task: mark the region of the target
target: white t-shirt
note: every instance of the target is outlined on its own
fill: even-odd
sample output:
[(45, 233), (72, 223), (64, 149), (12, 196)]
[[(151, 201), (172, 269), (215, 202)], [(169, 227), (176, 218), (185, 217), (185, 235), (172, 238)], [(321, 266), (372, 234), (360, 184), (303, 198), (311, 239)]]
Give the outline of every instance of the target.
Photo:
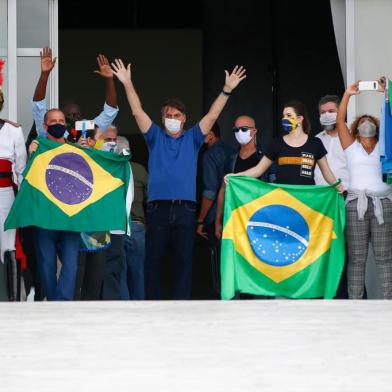
[(346, 150), (344, 150), (347, 162), (349, 173), (349, 190), (367, 190), (375, 192), (384, 192), (389, 190), (392, 188), (382, 181), (382, 173), (379, 149), (379, 144), (378, 142), (372, 152), (368, 154), (359, 141), (355, 140)]
[[(340, 142), (338, 135), (334, 136), (329, 135), (325, 130), (316, 135), (322, 142), (324, 146), (328, 153), (326, 156), (328, 164), (330, 167), (332, 172), (335, 176), (337, 180), (340, 179), (345, 190), (348, 188), (349, 180), (349, 172), (347, 166), (346, 157), (343, 149)], [(323, 176), (319, 167), (316, 165), (314, 177), (316, 185), (328, 185)]]

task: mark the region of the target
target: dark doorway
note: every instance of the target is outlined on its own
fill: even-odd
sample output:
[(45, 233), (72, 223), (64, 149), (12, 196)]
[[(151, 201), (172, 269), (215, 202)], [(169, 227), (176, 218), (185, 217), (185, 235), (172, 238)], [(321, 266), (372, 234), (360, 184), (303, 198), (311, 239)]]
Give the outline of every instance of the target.
[[(310, 111), (313, 133), (319, 130), (317, 107), (318, 98), (326, 94), (341, 94), (344, 89), (343, 79), (337, 53), (329, 0), (313, 2), (301, 0), (294, 3), (288, 0), (272, 0), (268, 1), (244, 0), (240, 2), (219, 0), (188, 2), (185, 7), (184, 2), (176, 0), (167, 3), (138, 0), (111, 3), (111, 7), (97, 7), (97, 3), (91, 1), (59, 0), (60, 55), (63, 61), (70, 58), (74, 64), (90, 49), (84, 45), (85, 40), (76, 38), (90, 34), (89, 42), (95, 41), (92, 31), (97, 30), (96, 40), (109, 57), (121, 54), (113, 50), (121, 47), (132, 57), (132, 44), (123, 39), (121, 32), (128, 31), (149, 32), (138, 46), (146, 48), (136, 56), (145, 56), (144, 66), (152, 54), (149, 50), (149, 41), (155, 34), (157, 38), (162, 31), (180, 32), (186, 42), (189, 32), (199, 32), (202, 40), (201, 52), (194, 56), (186, 45), (176, 45), (175, 35), (172, 42), (169, 38), (159, 54), (163, 64), (182, 52), (188, 72), (183, 74), (188, 82), (183, 86), (183, 78), (176, 79), (176, 72), (183, 71), (182, 67), (171, 68), (172, 75), (159, 75), (159, 63), (154, 62), (148, 70), (150, 77), (144, 76), (142, 80), (137, 80), (141, 95), (145, 90), (154, 92), (159, 98), (182, 92), (185, 86), (190, 93), (186, 105), (192, 112), (191, 119), (196, 122), (209, 107), (223, 85), (224, 69), (229, 69), (238, 63), (245, 65), (248, 71), (248, 78), (233, 95), (219, 122), (226, 141), (234, 144), (234, 139), (230, 132), (233, 120), (238, 114), (247, 113), (255, 117), (261, 133), (262, 144), (266, 144), (278, 130), (282, 106), (287, 101), (294, 98), (304, 101)], [(102, 89), (92, 96), (91, 91), (83, 91), (83, 82), (71, 91), (67, 67), (61, 63), (60, 98), (66, 99), (74, 90), (76, 96), (82, 92), (81, 104), (89, 109), (92, 105), (99, 106), (102, 100)], [(158, 99), (148, 98), (143, 102), (154, 114), (158, 114)], [(105, 31), (109, 32), (119, 30), (118, 36), (110, 34), (110, 39), (105, 39)], [(137, 133), (133, 122), (124, 133)], [(125, 100), (120, 99), (122, 113), (128, 110)], [(202, 75), (195, 71), (195, 62), (199, 62), (202, 70)], [(168, 78), (172, 81), (168, 90), (166, 82)], [(90, 73), (95, 65), (93, 56)], [(195, 44), (190, 37), (190, 45)], [(123, 95), (119, 88), (119, 97)]]
[[(231, 96), (228, 104), (218, 120), (225, 142), (236, 145), (231, 129), (235, 118), (243, 113), (253, 116), (259, 129), (258, 140), (262, 147), (278, 134), (284, 102), (294, 99), (302, 100), (308, 108), (314, 134), (319, 132), (318, 103), (321, 96), (328, 94), (343, 94), (344, 84), (337, 52), (329, 0), (309, 1), (270, 0), (266, 1), (248, 0), (237, 1), (207, 0), (187, 2), (175, 0), (166, 3), (143, 0), (112, 1), (109, 7), (102, 7), (95, 1), (59, 0), (60, 51), (60, 99), (77, 98), (87, 114), (96, 114), (103, 102), (103, 87), (93, 73), (97, 51), (105, 53), (109, 58), (122, 57), (133, 62), (135, 83), (145, 109), (155, 121), (160, 122), (159, 107), (165, 99), (173, 96), (184, 100), (189, 112), (190, 122), (199, 121), (224, 86), (224, 69), (232, 69), (237, 63), (247, 67), (247, 78)], [(135, 160), (147, 166), (147, 153), (143, 140), (132, 117), (121, 86), (117, 83), (120, 109), (118, 120), (120, 132), (130, 137)], [(210, 276), (195, 282), (198, 298), (211, 298), (212, 284)]]

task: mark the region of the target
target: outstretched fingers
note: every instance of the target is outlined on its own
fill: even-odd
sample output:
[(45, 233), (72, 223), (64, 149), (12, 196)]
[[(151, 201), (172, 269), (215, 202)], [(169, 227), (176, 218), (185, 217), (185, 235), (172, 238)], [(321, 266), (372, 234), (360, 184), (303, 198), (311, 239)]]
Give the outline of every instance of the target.
[(40, 56), (41, 58), (48, 57), (52, 57), (52, 49), (47, 47), (44, 47), (40, 52)]

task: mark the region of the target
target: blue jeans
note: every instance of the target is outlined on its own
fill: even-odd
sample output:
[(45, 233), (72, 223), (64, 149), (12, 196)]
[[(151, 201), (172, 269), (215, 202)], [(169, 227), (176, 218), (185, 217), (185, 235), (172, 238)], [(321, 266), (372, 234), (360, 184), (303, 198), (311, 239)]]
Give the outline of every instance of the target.
[(144, 224), (136, 221), (131, 221), (131, 235), (125, 237), (126, 267), (122, 274), (121, 283), (122, 299), (141, 300), (145, 299), (144, 282), (145, 247), (145, 228)]
[[(80, 233), (76, 232), (55, 230), (49, 230), (36, 227), (36, 243), (37, 261), (44, 293), (48, 301), (55, 300), (73, 300), (74, 296), (75, 287), (78, 264), (78, 260)], [(58, 253), (62, 264), (60, 275), (58, 281), (56, 276), (57, 270), (57, 255)]]
[(182, 201), (175, 201), (175, 204), (170, 201), (154, 201), (147, 204), (146, 222), (147, 226), (146, 237), (146, 265), (145, 269), (146, 299), (162, 299), (161, 290), (161, 266), (166, 250), (170, 246), (173, 252), (175, 273), (174, 280), (174, 299), (190, 299), (192, 286), (192, 264), (195, 233), (196, 205), (194, 202)]

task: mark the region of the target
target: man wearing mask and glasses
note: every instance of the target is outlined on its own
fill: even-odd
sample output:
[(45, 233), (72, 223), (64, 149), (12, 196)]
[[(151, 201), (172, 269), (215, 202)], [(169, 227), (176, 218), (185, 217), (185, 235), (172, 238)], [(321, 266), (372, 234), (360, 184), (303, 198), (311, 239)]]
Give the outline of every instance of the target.
[(175, 273), (174, 290), (174, 299), (187, 299), (191, 298), (192, 280), (192, 263), (196, 221), (196, 173), (198, 152), (203, 143), (206, 136), (218, 118), (225, 105), (231, 93), (246, 76), (244, 68), (236, 66), (232, 72), (225, 71), (225, 83), (221, 91), (208, 112), (198, 123), (188, 130), (183, 129), (186, 121), (185, 106), (178, 100), (169, 100), (163, 105), (161, 111), (163, 128), (153, 122), (143, 109), (131, 79), (131, 65), (125, 66), (121, 60), (116, 59), (112, 66), (115, 74), (124, 86), (131, 109), (139, 128), (143, 134), (149, 150), (149, 165), (148, 198), (146, 218), (146, 266), (145, 271), (146, 299), (162, 299), (161, 288), (161, 271), (163, 258), (167, 248), (171, 246), (173, 253)]
[[(236, 119), (233, 129), (234, 135), (240, 146), (239, 150), (234, 153), (227, 161), (225, 166), (225, 174), (230, 173), (238, 173), (246, 170), (258, 164), (263, 156), (262, 151), (257, 147), (256, 138), (257, 130), (254, 118), (243, 114)], [(220, 239), (222, 233), (223, 209), (223, 205), (225, 193), (225, 184), (222, 183), (218, 196), (216, 216), (215, 219), (215, 236)], [(266, 182), (273, 182), (274, 178), (273, 169), (269, 169), (260, 179)]]

